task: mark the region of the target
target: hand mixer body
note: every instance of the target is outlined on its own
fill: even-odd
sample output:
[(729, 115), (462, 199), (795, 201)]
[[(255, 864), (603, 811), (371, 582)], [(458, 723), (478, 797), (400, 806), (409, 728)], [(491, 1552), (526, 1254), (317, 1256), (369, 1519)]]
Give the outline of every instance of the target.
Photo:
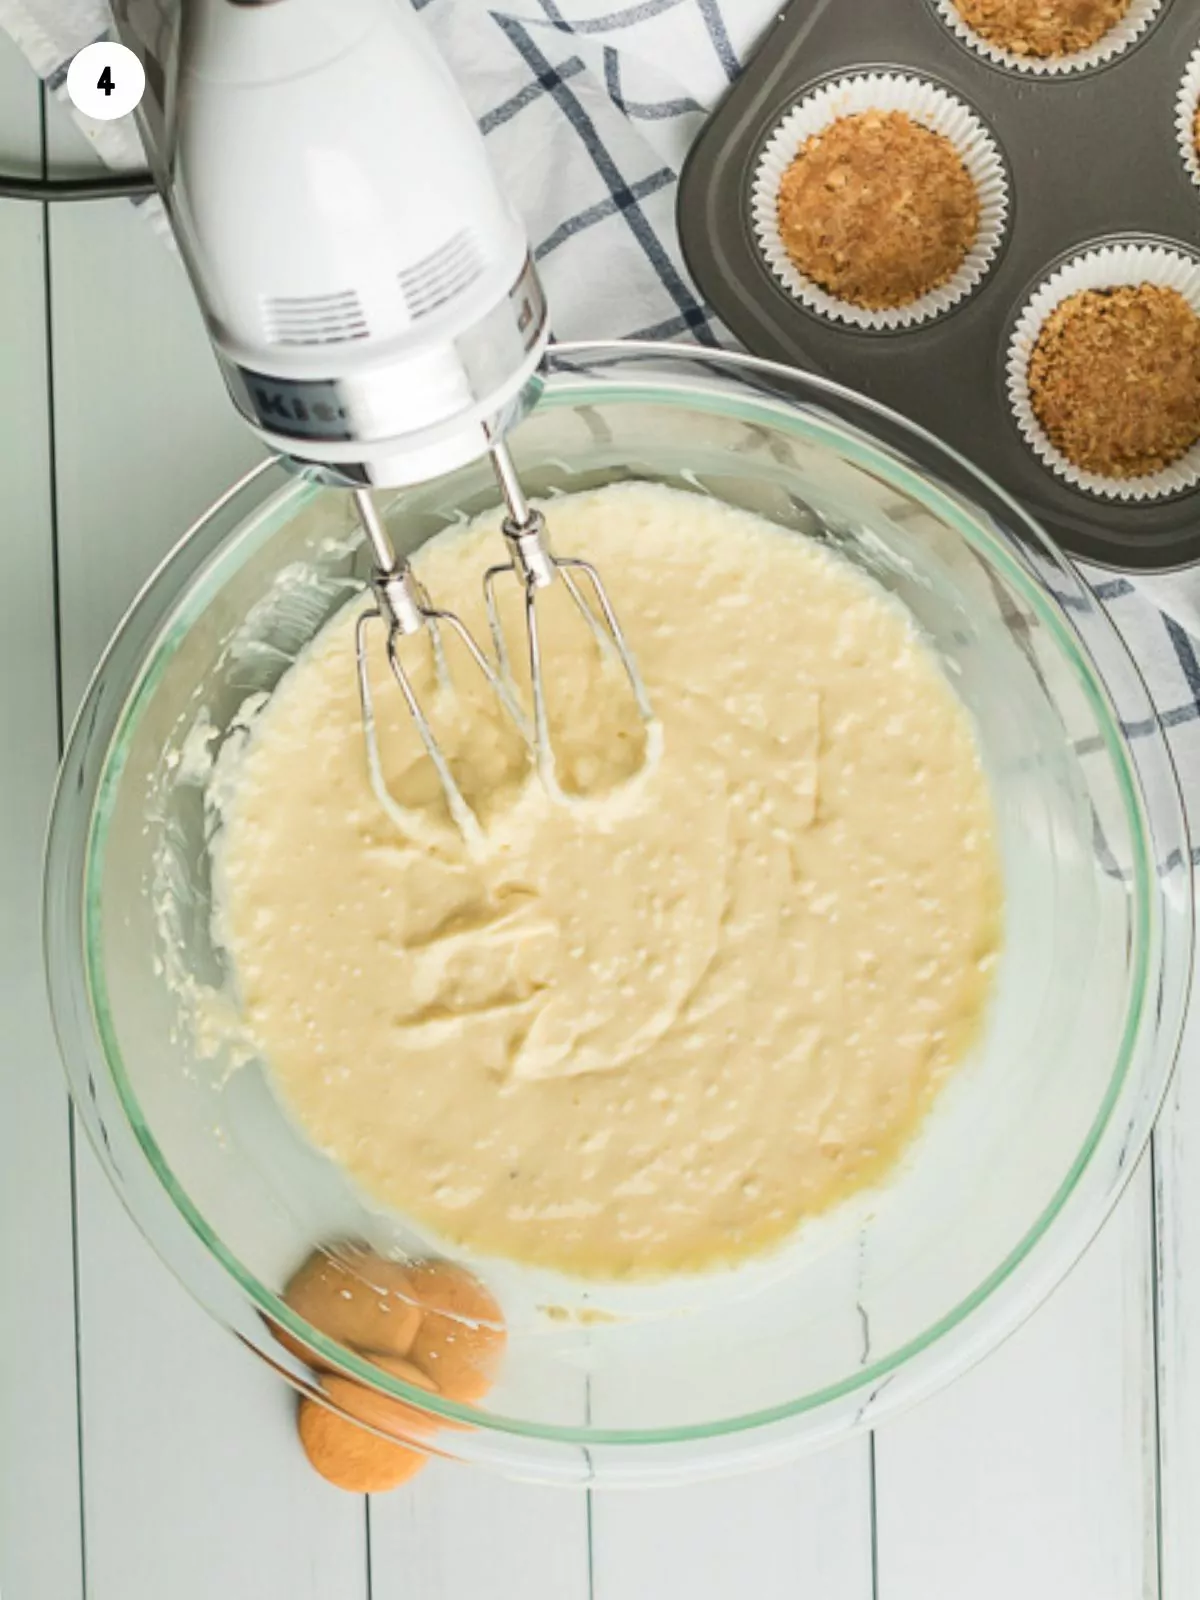
[(536, 370), (547, 340), (545, 303), (520, 222), (494, 179), (481, 136), (447, 68), (405, 0), (185, 0), (165, 33), (159, 8), (125, 0), (116, 7), (119, 31), (147, 64), (148, 82), (160, 86), (139, 117), (175, 231), (233, 401), (269, 447), (348, 484), (401, 485), (430, 478), (485, 454), (537, 395)]
[[(598, 647), (616, 652), (648, 730), (648, 754), (657, 748), (650, 702), (598, 574), (587, 562), (556, 560), (545, 539), (543, 517), (526, 502), (503, 439), (539, 393), (537, 369), (548, 338), (545, 303), (519, 220), (492, 176), (481, 133), (407, 0), (114, 0), (118, 32), (143, 59), (149, 92), (138, 114), (143, 137), (232, 399), (265, 443), (291, 461), (353, 489), (373, 562), (374, 608), (363, 612), (356, 636), (369, 776), (381, 803), (402, 827), (411, 822), (385, 793), (367, 655), (369, 630), (382, 627), (390, 667), (440, 779), (451, 815), (469, 842), (481, 837), (400, 658), (401, 641), (428, 630), (443, 681), (442, 631), (455, 634), (527, 741), (548, 789), (558, 798), (534, 599), (560, 572)], [(491, 453), (508, 512), (503, 528), (512, 560), (488, 573), (486, 589), (498, 659), (489, 661), (456, 616), (436, 606), (395, 551), (366, 487), (401, 486), (437, 476)], [(519, 706), (494, 606), (495, 580), (507, 572), (524, 587), (532, 717)]]

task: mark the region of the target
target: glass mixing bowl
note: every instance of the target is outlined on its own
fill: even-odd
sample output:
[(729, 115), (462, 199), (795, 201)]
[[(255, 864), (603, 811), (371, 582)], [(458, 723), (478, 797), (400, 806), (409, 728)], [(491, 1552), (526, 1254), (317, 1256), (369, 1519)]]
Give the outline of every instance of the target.
[[(1060, 1280), (1096, 1230), (1134, 1168), (1169, 1078), (1187, 998), (1192, 952), (1189, 846), (1178, 786), (1156, 715), (1135, 666), (1085, 586), (1015, 503), (947, 448), (883, 409), (809, 377), (741, 356), (631, 344), (562, 347), (549, 358), (543, 399), (511, 439), (528, 490), (546, 495), (632, 476), (747, 507), (853, 561), (907, 606), (972, 714), (995, 798), (1006, 881), (1006, 942), (988, 1034), (940, 1099), (911, 1152), (882, 1186), (803, 1228), (787, 1247), (739, 1269), (657, 1286), (585, 1286), (498, 1261), (471, 1261), (502, 1303), (510, 1337), (500, 1379), (485, 1403), (459, 1406), (393, 1379), (300, 1320), (279, 1298), (288, 1276), (313, 1247), (353, 1238), (397, 1255), (426, 1249), (412, 1222), (374, 1210), (295, 1130), (275, 1100), (262, 1065), (198, 1053), (184, 1006), (188, 985), (221, 983), (223, 958), (211, 939), (205, 786), (214, 753), (322, 623), (362, 582), (367, 564), (344, 495), (265, 465), (229, 492), (166, 559), (126, 617), (92, 682), (71, 736), (52, 820), (47, 871), (46, 939), (53, 1009), (77, 1107), (125, 1205), (169, 1265), (218, 1319), (301, 1388), (313, 1389), (311, 1369), (272, 1338), (270, 1318), (349, 1374), (446, 1421), (433, 1448), (522, 1476), (576, 1484), (668, 1481), (768, 1462), (877, 1421), (963, 1370), (1007, 1334)], [(403, 551), (498, 498), (482, 464), (393, 497), (386, 516)]]

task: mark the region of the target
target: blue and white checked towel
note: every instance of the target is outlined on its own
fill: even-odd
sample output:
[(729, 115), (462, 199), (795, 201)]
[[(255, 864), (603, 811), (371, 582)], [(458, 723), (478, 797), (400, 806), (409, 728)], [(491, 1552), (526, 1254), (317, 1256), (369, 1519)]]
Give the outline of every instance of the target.
[[(774, 0), (452, 0), (414, 0), (442, 49), (489, 141), (497, 168), (528, 225), (560, 338), (639, 337), (717, 344), (729, 341), (687, 277), (673, 223), (676, 180), (688, 145), (779, 8)], [(1185, 788), (1200, 795), (1200, 573), (1131, 581), (1092, 571), (1087, 576), (1137, 658), (1167, 729)], [(0, 26), (13, 36), (52, 91), (63, 95), (67, 64), (76, 50), (105, 34), (110, 22), (106, 0), (0, 0)], [(77, 118), (103, 158), (116, 167), (142, 164), (136, 137), (129, 122), (103, 124)]]

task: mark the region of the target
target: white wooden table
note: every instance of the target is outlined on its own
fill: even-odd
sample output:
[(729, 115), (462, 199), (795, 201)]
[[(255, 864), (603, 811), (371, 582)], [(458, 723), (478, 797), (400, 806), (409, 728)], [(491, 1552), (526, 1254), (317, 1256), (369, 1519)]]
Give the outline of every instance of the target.
[[(1187, 1336), (1200, 1337), (1200, 1060), (1186, 1061), (1152, 1153), (1090, 1254), (1045, 1308), (997, 1354), (942, 1396), (879, 1432), (773, 1474), (686, 1490), (590, 1497), (512, 1485), (437, 1463), (410, 1488), (368, 1502), (327, 1489), (308, 1469), (294, 1441), (291, 1394), (189, 1301), (127, 1220), (72, 1123), (43, 997), (37, 930), (42, 830), (60, 738), (102, 645), (146, 571), (191, 521), (256, 455), (225, 399), (179, 265), (123, 201), (43, 208), (0, 200), (0, 1051), (0, 1592), (5, 1600), (251, 1600), (714, 1600), (746, 1594), (781, 1600), (1195, 1600), (1200, 1591), (1200, 1365)], [(0, 165), (77, 162), (82, 141), (40, 94), (24, 62), (0, 39)]]

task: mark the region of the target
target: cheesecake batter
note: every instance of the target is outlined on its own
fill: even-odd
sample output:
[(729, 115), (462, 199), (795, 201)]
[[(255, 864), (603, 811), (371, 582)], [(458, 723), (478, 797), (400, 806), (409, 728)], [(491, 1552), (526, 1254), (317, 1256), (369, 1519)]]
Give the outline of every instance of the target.
[[(233, 960), (243, 1023), (299, 1126), (369, 1194), (462, 1246), (593, 1277), (659, 1276), (736, 1260), (778, 1241), (800, 1221), (884, 1174), (981, 1028), (1000, 936), (1002, 893), (990, 802), (968, 717), (904, 613), (849, 565), (757, 518), (695, 494), (630, 483), (551, 501), (545, 509), (557, 550), (594, 559), (625, 625), (663, 726), (663, 757), (638, 779), (645, 735), (627, 691), (558, 587), (542, 607), (562, 786), (582, 799), (555, 805), (529, 771), (523, 746), (464, 656), (449, 648), (455, 687), (439, 691), (425, 640), (405, 642), (405, 658), (486, 836), (473, 854), (453, 827), (380, 650), (374, 680), (389, 787), (420, 824), (403, 828), (378, 805), (367, 780), (354, 669), (353, 612), (335, 618), (285, 677), (254, 725), (215, 852), (218, 934)], [(478, 575), (503, 550), (494, 517), (428, 545), (416, 565), (432, 594), (486, 638)], [(508, 638), (521, 642), (514, 591)]]

